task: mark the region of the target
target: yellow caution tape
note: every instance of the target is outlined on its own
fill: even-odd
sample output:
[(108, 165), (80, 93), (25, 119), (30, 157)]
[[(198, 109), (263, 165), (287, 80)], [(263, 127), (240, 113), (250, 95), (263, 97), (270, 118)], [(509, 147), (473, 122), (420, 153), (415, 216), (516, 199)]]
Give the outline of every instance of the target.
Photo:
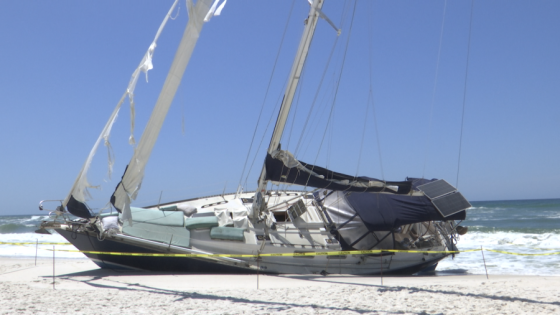
[(560, 252), (543, 253), (537, 254), (533, 254), (519, 253), (509, 252), (505, 251), (488, 249), (483, 249), (486, 251), (494, 252), (499, 253), (512, 255), (529, 256), (541, 256), (556, 255), (560, 255)]
[[(71, 250), (59, 250), (61, 249), (55, 251), (74, 252), (78, 252), (86, 254), (105, 255), (134, 256), (168, 257), (210, 258), (228, 257), (231, 258), (246, 258), (269, 257), (290, 257), (313, 256), (330, 256), (353, 255), (378, 254), (389, 253), (412, 253), (435, 254), (454, 254), (470, 252), (481, 251), (481, 249), (474, 249), (459, 251), (430, 251), (408, 250), (366, 250), (344, 251), (314, 252), (279, 253), (247, 254), (191, 254), (169, 253), (140, 253), (118, 252), (89, 251)], [(560, 255), (560, 252), (545, 253), (539, 254), (531, 254), (517, 253), (488, 249), (483, 250), (505, 254), (528, 256)], [(51, 251), (53, 249), (45, 249)]]
[[(72, 250), (55, 249), (55, 251), (76, 252), (87, 254), (106, 255), (131, 256), (171, 257), (211, 258), (212, 257), (248, 258), (267, 257), (290, 257), (313, 256), (330, 256), (353, 255), (381, 254), (394, 253), (412, 253), (435, 254), (454, 254), (479, 251), (483, 249), (473, 249), (458, 251), (432, 251), (410, 250), (393, 250), (389, 249), (381, 250), (364, 250), (342, 251), (314, 252), (277, 253), (249, 254), (201, 254), (157, 253), (140, 253), (118, 252), (88, 251)], [(484, 248), (483, 251), (487, 251), (510, 255), (531, 256), (539, 256), (560, 255), (560, 252), (543, 253), (535, 254), (518, 253), (498, 250), (488, 249)], [(50, 243), (44, 242), (40, 243), (30, 242), (0, 242), (0, 245), (73, 245), (70, 243)], [(53, 249), (44, 249), (46, 250), (53, 251)], [(540, 249), (543, 250), (552, 250), (550, 249)]]
[(58, 243), (40, 242), (41, 243), (33, 242), (0, 242), (0, 245), (40, 245), (73, 245), (70, 243)]
[[(290, 257), (313, 256), (330, 256), (355, 255), (393, 253), (397, 252), (414, 253), (437, 254), (452, 254), (459, 253), (459, 251), (419, 251), (397, 250), (366, 250), (344, 251), (314, 252), (279, 253), (247, 254), (200, 254), (158, 253), (139, 253), (117, 252), (88, 251), (70, 250), (57, 250), (55, 251), (74, 252), (80, 252), (85, 254), (108, 255), (131, 256), (141, 256), (164, 257), (199, 257), (210, 258), (214, 257), (245, 258), (270, 257)], [(471, 251), (476, 251), (481, 249), (477, 249), (475, 250), (468, 250)], [(47, 250), (52, 251), (52, 249), (48, 249)]]

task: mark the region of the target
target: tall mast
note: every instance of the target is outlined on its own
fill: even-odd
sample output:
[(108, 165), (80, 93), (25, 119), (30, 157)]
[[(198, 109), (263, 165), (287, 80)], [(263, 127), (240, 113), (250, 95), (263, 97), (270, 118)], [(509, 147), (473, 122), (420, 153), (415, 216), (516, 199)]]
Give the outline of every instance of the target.
[[(321, 9), (325, 0), (314, 0), (311, 4), (309, 13), (296, 55), (291, 70), (288, 83), (273, 133), (267, 153), (270, 154), (278, 149), (292, 103), (299, 81), (302, 70), (307, 57), (308, 52), (316, 27), (318, 20), (321, 14)], [(261, 192), (261, 199), (266, 191), (267, 180), (265, 180), (266, 176), (266, 170), (264, 164), (258, 182), (257, 194)], [(259, 200), (258, 195), (256, 200)]]

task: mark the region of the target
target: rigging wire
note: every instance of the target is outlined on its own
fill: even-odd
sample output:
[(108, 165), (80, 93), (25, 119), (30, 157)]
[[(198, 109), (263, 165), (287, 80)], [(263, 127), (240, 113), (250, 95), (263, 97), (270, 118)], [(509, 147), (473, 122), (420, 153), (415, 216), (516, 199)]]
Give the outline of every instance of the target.
[(382, 175), (382, 179), (384, 179), (383, 169), (381, 155), (381, 151), (375, 108), (373, 96), (373, 62), (372, 58), (373, 54), (373, 22), (372, 18), (373, 14), (373, 3), (369, 1), (369, 9), (370, 13), (367, 14), (368, 20), (368, 54), (369, 68), (368, 66), (369, 74), (369, 84), (368, 99), (366, 105), (366, 111), (364, 120), (364, 124), (360, 149), (355, 177), (358, 177), (360, 167), (363, 147), (366, 130), (367, 122), (369, 111), (369, 105), (371, 104), (373, 113), (374, 121), (374, 125), (378, 149), (380, 167)]
[[(323, 106), (321, 111), (319, 115), (312, 115), (314, 111), (314, 107), (319, 103), (319, 109), (321, 109), (321, 104), (325, 104), (328, 102), (325, 100), (332, 98), (332, 95), (328, 95), (325, 93), (320, 101), (316, 100), (319, 94), (319, 90), (321, 89), (324, 82), (322, 81), (326, 78), (326, 73), (331, 62), (332, 52), (334, 52), (337, 45), (337, 39), (333, 44), (332, 50), (328, 60), (325, 66), (325, 70), (322, 75), (320, 83), (308, 114), (304, 128), (300, 136), (297, 147), (294, 151), (294, 155), (300, 155), (301, 149), (302, 147), (304, 151), (300, 156), (306, 156), (307, 151), (310, 147), (315, 134), (316, 134), (318, 127), (322, 125), (323, 117), (325, 115), (325, 111), (327, 107)], [(307, 127), (314, 130), (310, 132), (306, 132)], [(335, 88), (327, 88), (327, 90), (333, 91)], [(334, 78), (332, 84), (334, 87)], [(318, 112), (320, 110), (315, 110)]]
[(470, 55), (471, 36), (472, 30), (472, 20), (473, 16), (474, 0), (471, 0), (471, 7), (468, 38), (467, 53), (466, 68), (465, 72), (464, 87), (463, 99), (461, 121), (460, 136), (459, 147), (458, 162), (457, 166), (456, 187), (457, 189), (459, 186), (459, 181), (460, 167), (462, 148), (463, 135), (464, 125), (464, 118), (466, 103), (466, 97), (468, 84), (468, 74)]
[(358, 177), (360, 167), (364, 141), (366, 130), (368, 117), (369, 109), (369, 99), (366, 105), (366, 111), (364, 116), (364, 120), (362, 134), (360, 145), (360, 147), (358, 157), (356, 172), (354, 177)]
[[(335, 40), (333, 44), (322, 75), (312, 102), (302, 130), (297, 144), (295, 149), (292, 153), (297, 156), (301, 147), (306, 134), (306, 130), (308, 126), (312, 116), (313, 110), (317, 102), (318, 97), (324, 82), (328, 69), (337, 46), (339, 36), (336, 36)], [(299, 102), (299, 98), (301, 94), (302, 89), (303, 81), (305, 77), (307, 67), (307, 63), (305, 63), (302, 70), (300, 77), (300, 83), (298, 87), (298, 98), (296, 103), (296, 107)], [(295, 114), (292, 118), (292, 126), (295, 119)], [(290, 184), (291, 183), (286, 183), (285, 191)], [(308, 146), (305, 147), (307, 150)], [(342, 15), (344, 16), (344, 11)], [(276, 107), (275, 110), (273, 113), (276, 111)]]
[(305, 134), (309, 123), (311, 119), (314, 108), (317, 103), (317, 100), (327, 72), (336, 48), (338, 41), (338, 35), (334, 42), (328, 57), (327, 62), (317, 89), (312, 102), (302, 130), (301, 135), (295, 148), (294, 153), (298, 152), (301, 147), (303, 140)]
[(380, 169), (382, 180), (385, 180), (384, 171), (382, 160), (382, 156), (381, 149), (379, 133), (378, 128), (377, 118), (376, 114), (375, 107), (372, 90), (370, 88), (369, 101), (371, 103), (374, 121), (374, 125), (378, 150), (379, 159)]
[[(334, 41), (329, 54), (327, 61), (315, 94), (310, 108), (307, 116), (299, 139), (293, 154), (299, 153), (300, 148), (303, 146), (305, 135), (309, 135), (306, 132), (313, 113), (315, 107), (318, 101), (317, 101), (325, 79), (335, 52), (340, 36), (337, 36)], [(341, 30), (345, 24), (346, 15), (348, 10), (348, 5), (346, 5), (342, 11), (341, 16)], [(323, 95), (323, 99), (325, 99), (327, 95)], [(336, 86), (335, 81), (332, 85)], [(306, 149), (310, 146), (304, 146)], [(314, 130), (312, 134), (316, 133)]]
[[(268, 95), (271, 84), (276, 68), (282, 47), (283, 47), (284, 41), (292, 14), (295, 2), (295, 0), (293, 0), (290, 9), (288, 17), (281, 39), (277, 54), (274, 63), (265, 94), (261, 107), (250, 145), (242, 171), (240, 176), (240, 180), (238, 186), (241, 186), (245, 172), (247, 164), (253, 145), (258, 128)], [(251, 165), (251, 169), (254, 162), (254, 159)], [(245, 180), (245, 186), (247, 181), (247, 177)]]
[[(327, 131), (331, 122), (336, 102), (341, 79), (348, 50), (349, 42), (351, 37), (355, 14), (357, 5), (357, 1), (354, 2), (348, 35), (346, 42), (342, 59), (342, 63), (340, 69), (338, 79), (336, 82), (336, 86), (333, 100), (332, 102), (328, 120), (326, 126), (327, 126), (320, 144), (314, 163), (316, 165), (318, 157), (326, 135)], [(307, 181), (305, 186), (307, 186), (308, 181), (311, 175), (311, 173)]]
[(440, 35), (435, 74), (430, 111), (430, 118), (427, 131), (426, 142), (426, 149), (424, 157), (424, 163), (422, 173), (422, 178), (425, 178), (425, 171), (427, 163), (427, 158), (430, 151), (431, 141), (430, 142), (431, 137), (433, 120), (433, 115), (437, 86), (439, 71), (440, 59), (442, 46), (444, 29), (445, 23), (445, 19), (447, 4), (447, 0), (443, 2), (444, 4), (441, 29), (440, 30)]
[(300, 78), (299, 83), (299, 87), (297, 90), (297, 94), (295, 104), (295, 106), (292, 106), (294, 110), (291, 110), (291, 120), (290, 129), (288, 133), (288, 138), (286, 142), (286, 146), (284, 147), (288, 148), (290, 146), (291, 138), (291, 137), (293, 133), (294, 124), (297, 116), (297, 112), (300, 102), (301, 92), (303, 88), (305, 76), (301, 75)]
[[(253, 169), (253, 167), (261, 147), (264, 141), (267, 131), (271, 124), (275, 115), (273, 114), (278, 113), (278, 109), (282, 102), (283, 98), (283, 94), (280, 94), (275, 106), (272, 111), (270, 116), (266, 127), (262, 135), (261, 139), (257, 148), (249, 169)], [(250, 172), (248, 172), (244, 182), (244, 186), (245, 184), (246, 186)], [(286, 86), (284, 83), (283, 90), (285, 90)]]

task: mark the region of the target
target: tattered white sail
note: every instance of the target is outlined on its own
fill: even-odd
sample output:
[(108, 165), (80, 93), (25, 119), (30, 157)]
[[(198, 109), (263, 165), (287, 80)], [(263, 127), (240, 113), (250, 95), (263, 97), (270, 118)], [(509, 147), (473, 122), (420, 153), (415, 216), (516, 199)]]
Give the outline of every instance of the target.
[(118, 185), (110, 201), (116, 209), (123, 213), (122, 219), (132, 225), (132, 220), (130, 206), (131, 201), (135, 199), (140, 188), (144, 174), (145, 167), (148, 161), (168, 111), (182, 78), (184, 72), (189, 61), (197, 41), (204, 22), (204, 18), (208, 15), (212, 1), (210, 0), (198, 0), (194, 8), (190, 0), (188, 2), (189, 20), (178, 49), (163, 87), (146, 127), (120, 183)]
[[(132, 159), (123, 178), (128, 183), (125, 187), (134, 187), (134, 199), (144, 173), (144, 168), (154, 144), (166, 114), (195, 45), (202, 27), (203, 18), (207, 17), (212, 0), (199, 0), (194, 6), (191, 0), (187, 0), (189, 19), (185, 32), (171, 69), (155, 108), (144, 134), (143, 140), (136, 149)], [(130, 145), (136, 143), (133, 136), (135, 111), (134, 107), (134, 92), (138, 78), (141, 72), (145, 73), (147, 78), (147, 72), (153, 68), (152, 59), (159, 37), (171, 15), (177, 6), (179, 0), (175, 0), (161, 24), (153, 40), (144, 56), (132, 75), (126, 90), (116, 106), (89, 154), (69, 194), (63, 202), (63, 207), (67, 208), (72, 214), (83, 217), (90, 217), (91, 215), (85, 203), (90, 197), (88, 189), (97, 187), (90, 184), (87, 179), (87, 174), (94, 156), (102, 140), (108, 149), (108, 176), (111, 176), (113, 163), (112, 152), (109, 138), (112, 127), (115, 122), (121, 107), (127, 96), (129, 96), (131, 112), (131, 132), (129, 140)], [(113, 203), (120, 210), (125, 203), (120, 199), (127, 199), (129, 205), (131, 194), (125, 198), (118, 193), (125, 189), (120, 182), (112, 199)], [(218, 15), (225, 2), (218, 9), (213, 15)]]
[[(105, 145), (108, 149), (108, 177), (111, 177), (113, 164), (112, 151), (109, 139), (112, 127), (115, 122), (121, 107), (126, 97), (129, 96), (131, 107), (131, 131), (130, 142), (134, 144), (134, 139), (132, 135), (134, 127), (134, 108), (133, 93), (140, 71), (146, 72), (153, 68), (151, 60), (157, 41), (171, 14), (177, 6), (179, 0), (176, 0), (171, 7), (160, 26), (158, 31), (146, 54), (133, 74), (127, 90), (120, 99), (90, 152), (80, 172), (77, 177), (69, 194), (63, 202), (63, 207), (66, 207), (71, 199), (76, 201), (81, 204), (82, 215), (89, 214), (84, 204), (86, 200), (91, 198), (87, 188), (94, 188), (98, 187), (90, 184), (87, 179), (87, 174), (94, 156), (102, 139)], [(71, 211), (74, 215), (79, 215), (79, 212)]]

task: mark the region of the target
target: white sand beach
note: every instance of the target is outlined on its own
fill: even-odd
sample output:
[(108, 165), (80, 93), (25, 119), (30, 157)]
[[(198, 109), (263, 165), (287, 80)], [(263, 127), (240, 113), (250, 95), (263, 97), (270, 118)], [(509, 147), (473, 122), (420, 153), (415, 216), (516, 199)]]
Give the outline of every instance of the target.
[(69, 259), (57, 259), (55, 266), (55, 286), (53, 290), (53, 261), (48, 259), (39, 259), (35, 267), (35, 259), (22, 259), (2, 258), (0, 264), (0, 314), (125, 314), (146, 313), (169, 314), (560, 314), (560, 277), (548, 276), (515, 276), (485, 275), (466, 275), (403, 277), (365, 277), (330, 275), (325, 277), (319, 276), (284, 275), (280, 276), (261, 275), (212, 275), (172, 274), (105, 270), (99, 268), (89, 260)]

